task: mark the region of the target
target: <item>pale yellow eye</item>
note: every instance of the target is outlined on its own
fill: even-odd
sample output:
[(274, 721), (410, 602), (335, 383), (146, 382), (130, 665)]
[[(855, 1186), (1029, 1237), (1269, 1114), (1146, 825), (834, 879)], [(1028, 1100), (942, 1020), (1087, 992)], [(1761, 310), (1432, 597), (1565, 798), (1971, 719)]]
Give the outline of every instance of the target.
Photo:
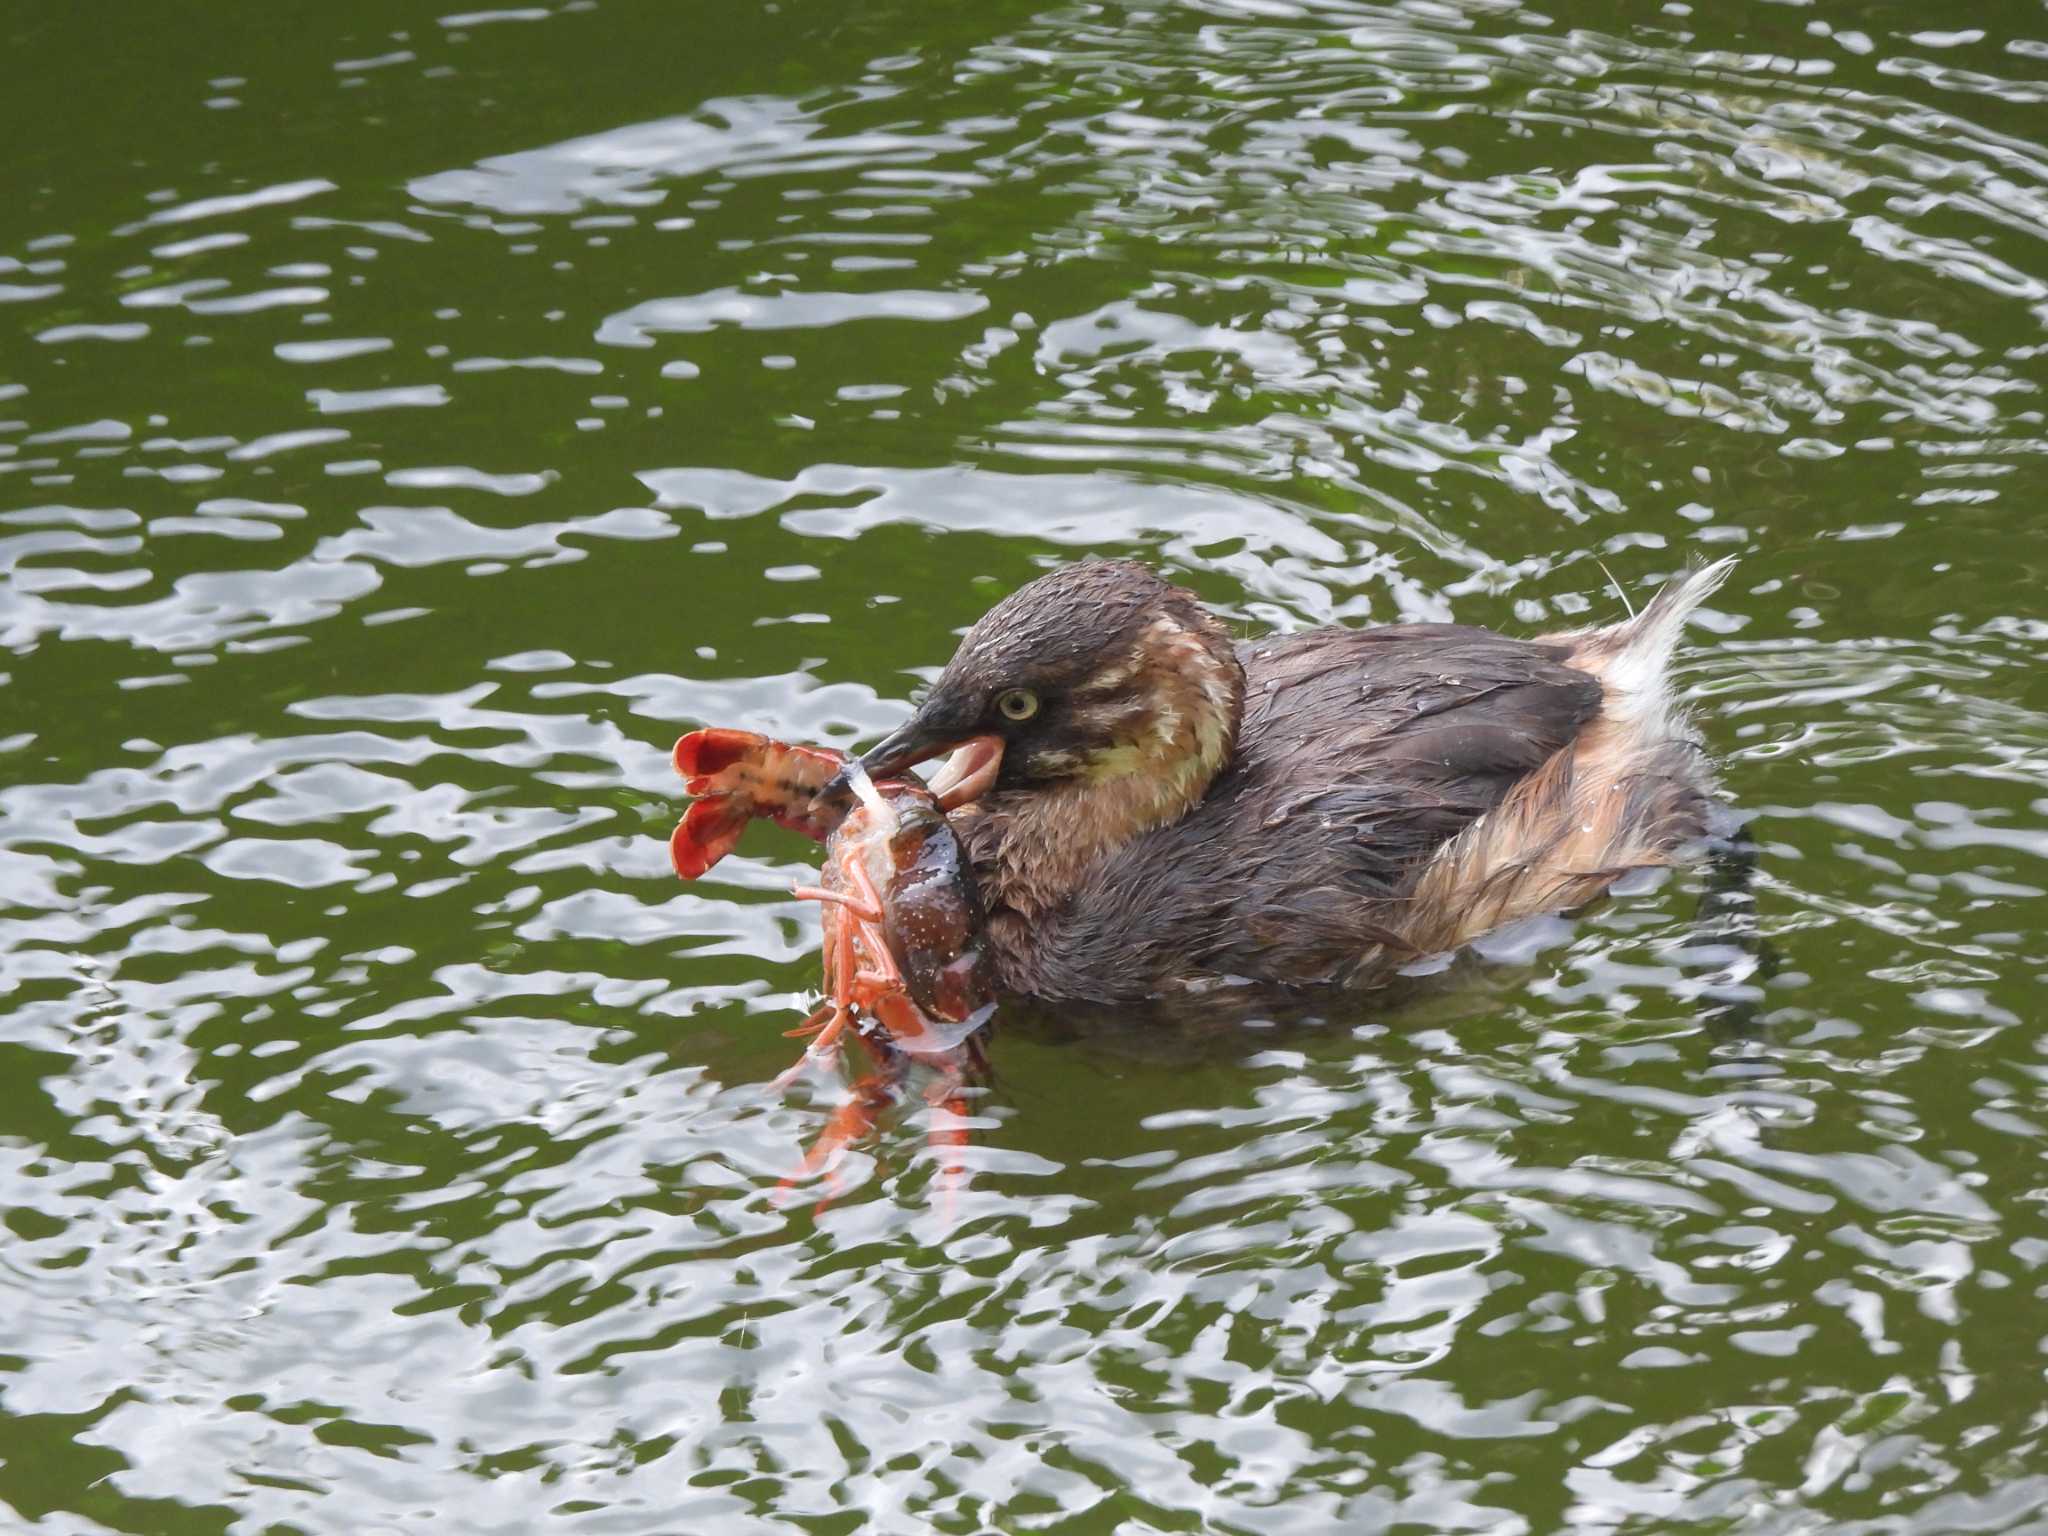
[(1011, 722), (1021, 722), (1029, 720), (1039, 711), (1038, 697), (1027, 689), (1012, 689), (1001, 694), (997, 700), (998, 711)]

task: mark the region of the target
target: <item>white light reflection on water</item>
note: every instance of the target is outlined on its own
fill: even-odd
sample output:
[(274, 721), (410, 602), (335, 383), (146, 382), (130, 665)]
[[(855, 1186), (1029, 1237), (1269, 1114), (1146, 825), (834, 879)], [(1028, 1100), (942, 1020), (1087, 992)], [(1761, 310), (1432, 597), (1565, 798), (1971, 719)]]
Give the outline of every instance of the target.
[[(2047, 1068), (2035, 1018), (2048, 816), (2048, 702), (2039, 675), (2048, 202), (2038, 10), (2008, 5), (1955, 32), (1793, 6), (1616, 16), (1477, 6), (1209, 5), (729, 18), (725, 46), (626, 4), (400, 24), (308, 12), (274, 41), (66, 45), (108, 73), (91, 112), (43, 92), (0, 271), (0, 929), (0, 1504), (50, 1531), (478, 1530), (1450, 1530), (2025, 1531), (2039, 1522)], [(1693, 553), (1740, 553), (1739, 577), (1691, 633), (1682, 674), (1760, 848), (1758, 1001), (1733, 1021), (1706, 1008), (1694, 875), (1506, 936), (1417, 997), (1304, 1025), (1006, 1015), (955, 1226), (935, 1221), (921, 1110), (890, 1119), (822, 1214), (775, 1193), (831, 1098), (768, 1091), (816, 966), (813, 918), (784, 893), (811, 851), (765, 831), (697, 887), (674, 885), (660, 843), (677, 810), (667, 744), (697, 722), (847, 744), (885, 731), (960, 627), (1044, 563), (1092, 549), (1149, 553), (1246, 626), (1452, 618), (1537, 629), (1616, 613)]]

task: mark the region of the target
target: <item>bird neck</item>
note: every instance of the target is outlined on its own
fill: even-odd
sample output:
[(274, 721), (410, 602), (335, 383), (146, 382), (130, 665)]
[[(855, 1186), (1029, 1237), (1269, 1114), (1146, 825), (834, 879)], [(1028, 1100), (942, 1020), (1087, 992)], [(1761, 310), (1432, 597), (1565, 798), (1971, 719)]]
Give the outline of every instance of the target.
[(1138, 671), (1148, 704), (1131, 736), (1095, 753), (1081, 775), (1052, 784), (993, 792), (968, 809), (966, 843), (986, 902), (1034, 917), (1062, 905), (1101, 860), (1150, 830), (1178, 822), (1202, 800), (1233, 754), (1243, 710), (1245, 676), (1223, 623), (1191, 601), (1153, 623)]

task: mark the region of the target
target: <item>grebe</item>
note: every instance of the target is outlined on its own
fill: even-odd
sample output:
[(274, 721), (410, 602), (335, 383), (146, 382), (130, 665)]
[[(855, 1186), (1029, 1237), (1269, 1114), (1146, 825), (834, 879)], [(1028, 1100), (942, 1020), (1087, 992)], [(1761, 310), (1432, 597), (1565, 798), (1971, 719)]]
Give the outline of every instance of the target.
[(879, 779), (951, 751), (932, 783), (968, 853), (989, 918), (985, 942), (1002, 990), (1053, 1000), (1129, 1000), (1234, 981), (1367, 987), (1516, 918), (1584, 906), (1628, 870), (1671, 863), (1706, 833), (1715, 802), (1711, 768), (1668, 689), (1667, 660), (1688, 615), (1726, 580), (1732, 559), (1694, 569), (1665, 587), (1639, 614), (1612, 626), (1523, 640), (1460, 624), (1330, 627), (1240, 644), (1195, 597), (1134, 560), (1077, 563), (1034, 580), (994, 606), (969, 632), (909, 721), (859, 759)]

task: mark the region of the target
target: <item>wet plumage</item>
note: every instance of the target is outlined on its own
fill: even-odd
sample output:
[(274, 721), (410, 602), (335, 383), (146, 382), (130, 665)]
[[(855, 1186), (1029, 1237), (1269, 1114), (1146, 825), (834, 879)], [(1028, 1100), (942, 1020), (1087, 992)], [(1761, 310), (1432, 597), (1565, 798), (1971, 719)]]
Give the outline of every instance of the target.
[(947, 800), (990, 913), (988, 940), (1004, 989), (1049, 998), (1127, 999), (1236, 979), (1291, 985), (1375, 985), (1400, 967), (1524, 915), (1584, 905), (1627, 869), (1665, 863), (1704, 832), (1712, 803), (1709, 769), (1669, 699), (1664, 663), (1687, 614), (1725, 578), (1726, 563), (1690, 573), (1632, 619), (1607, 629), (1525, 640), (1457, 624), (1325, 629), (1238, 645), (1192, 597), (1135, 562), (1092, 562), (1057, 571), (1012, 594), (968, 634), (911, 722), (865, 756), (871, 772), (889, 772), (958, 746)]

